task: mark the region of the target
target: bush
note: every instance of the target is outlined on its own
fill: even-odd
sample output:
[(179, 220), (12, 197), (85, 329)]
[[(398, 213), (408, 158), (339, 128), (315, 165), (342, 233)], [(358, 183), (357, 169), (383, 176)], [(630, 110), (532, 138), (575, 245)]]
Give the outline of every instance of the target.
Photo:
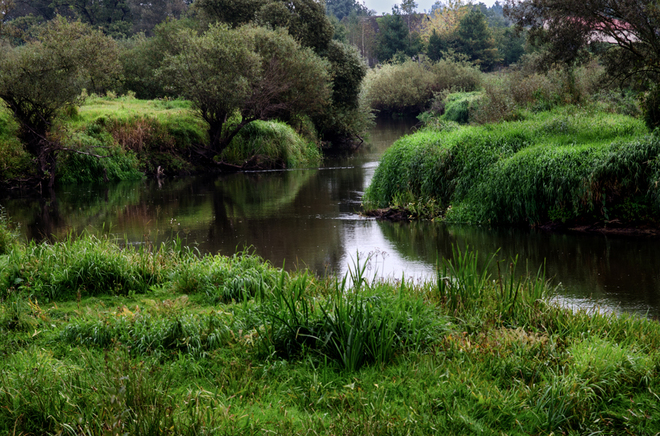
[(365, 82), (365, 99), (371, 108), (386, 113), (402, 113), (417, 114), (425, 109), (429, 104), (435, 93), (448, 89), (452, 90), (473, 91), (479, 87), (482, 76), (478, 68), (465, 61), (441, 60), (435, 63), (428, 61), (422, 61), (418, 62), (410, 60), (402, 64), (396, 65), (389, 64), (370, 71)]
[(18, 139), (18, 126), (16, 122), (9, 112), (3, 108), (0, 103), (0, 180), (4, 180), (15, 179), (33, 172), (33, 166), (32, 159)]
[(519, 119), (521, 110), (527, 109), (537, 112), (550, 110), (557, 106), (569, 104), (579, 104), (590, 103), (594, 101), (593, 96), (602, 90), (602, 85), (604, 72), (603, 68), (596, 63), (589, 63), (574, 70), (554, 69), (542, 73), (524, 68), (512, 70), (502, 74), (490, 76), (483, 83), (483, 97), (470, 121), (482, 123)]
[(475, 104), (477, 107), (482, 93), (475, 92), (470, 93), (454, 93), (447, 96), (444, 102), (444, 112), (442, 119), (446, 121), (451, 121), (464, 124), (469, 122), (470, 118), (470, 114), (474, 111)]
[(4, 207), (0, 206), (0, 255), (8, 254), (15, 245), (17, 236), (12, 227), (12, 225), (5, 211)]
[(651, 129), (654, 129), (660, 126), (660, 86), (655, 85), (643, 96), (641, 103), (645, 124)]

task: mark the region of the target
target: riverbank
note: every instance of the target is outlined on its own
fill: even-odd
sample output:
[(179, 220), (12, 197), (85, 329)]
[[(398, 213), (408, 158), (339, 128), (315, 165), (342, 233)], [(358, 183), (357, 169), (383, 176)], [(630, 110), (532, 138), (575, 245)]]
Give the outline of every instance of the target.
[(568, 106), (541, 113), (528, 113), (525, 120), (475, 126), (462, 126), (447, 121), (400, 139), (384, 155), (365, 196), (365, 206), (367, 210), (389, 207), (406, 210), (414, 217), (441, 218), (449, 222), (538, 226), (550, 223), (560, 223), (568, 228), (611, 222), (630, 227), (639, 225), (656, 226), (655, 212), (660, 206), (658, 194), (660, 140), (649, 132), (642, 121), (632, 117), (602, 112), (593, 109)]
[[(255, 434), (267, 431), (277, 434), (455, 434), (480, 432), (517, 434), (589, 432), (651, 434), (659, 431), (658, 381), (660, 324), (648, 319), (583, 310), (564, 310), (551, 302), (552, 293), (541, 275), (512, 280), (507, 272), (516, 265), (501, 264), (497, 276), (489, 276), (477, 267), (475, 252), (455, 253), (453, 263), (445, 262), (437, 281), (424, 283), (367, 281), (368, 259), (357, 261), (348, 280), (322, 279), (300, 272), (286, 273), (249, 254), (199, 257), (176, 242), (153, 248), (147, 243), (122, 248), (106, 237), (69, 239), (51, 245), (21, 244), (9, 237), (0, 256), (0, 427), (3, 433), (48, 434), (120, 432), (134, 434)], [(2, 230), (7, 234), (7, 220), (3, 217)]]
[[(212, 167), (199, 152), (208, 142), (206, 126), (194, 113), (190, 102), (182, 100), (139, 100), (130, 96), (86, 97), (84, 104), (63, 114), (58, 118), (52, 133), (53, 138), (63, 149), (59, 154), (56, 178), (60, 184), (112, 182), (140, 179), (145, 176), (158, 177), (196, 174), (217, 171), (232, 171), (261, 169), (314, 167), (320, 165), (322, 158), (320, 147), (316, 144), (311, 131), (304, 138), (287, 124), (277, 121), (254, 121), (241, 131)], [(32, 159), (18, 140), (18, 127), (6, 111), (0, 110), (0, 182), (6, 185), (15, 186), (28, 180), (34, 169)]]

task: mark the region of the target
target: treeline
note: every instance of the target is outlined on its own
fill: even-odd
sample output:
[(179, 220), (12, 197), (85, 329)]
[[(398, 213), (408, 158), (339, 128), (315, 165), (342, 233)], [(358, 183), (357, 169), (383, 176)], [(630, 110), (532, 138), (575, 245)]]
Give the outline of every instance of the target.
[[(108, 92), (133, 95), (142, 99), (183, 98), (191, 101), (194, 110), (207, 126), (208, 140), (194, 149), (196, 159), (209, 166), (216, 166), (218, 157), (246, 125), (258, 120), (280, 120), (320, 142), (343, 144), (358, 138), (370, 121), (370, 112), (362, 107), (358, 98), (367, 67), (354, 48), (333, 38), (335, 29), (322, 3), (312, 0), (230, 2), (226, 0), (197, 0), (194, 4), (166, 2), (145, 5), (129, 1), (26, 3), (3, 1), (0, 34), (0, 96), (18, 124), (18, 136), (36, 163), (38, 177), (53, 185), (58, 155), (67, 151), (60, 140), (65, 131), (54, 132), (53, 127), (62, 113), (71, 113), (80, 104), (82, 91), (104, 95)], [(79, 153), (94, 154), (93, 150), (73, 150)], [(162, 14), (158, 17), (149, 14), (157, 9)], [(147, 24), (141, 17), (150, 17)]]
[(512, 24), (504, 15), (503, 5), (498, 2), (489, 7), (482, 3), (474, 4), (460, 0), (435, 3), (430, 12), (418, 13), (415, 0), (407, 0), (393, 6), (391, 13), (377, 16), (375, 11), (370, 11), (354, 0), (332, 0), (327, 3), (328, 13), (333, 15), (337, 20), (336, 38), (348, 42), (357, 47), (364, 58), (372, 65), (393, 61), (399, 63), (414, 57), (418, 59), (426, 57), (434, 61), (453, 57), (458, 54), (475, 63), (485, 72), (516, 63), (525, 52), (525, 34), (513, 28)]

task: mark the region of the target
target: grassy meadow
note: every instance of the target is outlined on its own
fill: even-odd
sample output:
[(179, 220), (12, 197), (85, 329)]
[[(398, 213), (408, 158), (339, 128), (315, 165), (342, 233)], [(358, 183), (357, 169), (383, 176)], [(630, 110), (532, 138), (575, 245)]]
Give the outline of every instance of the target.
[(440, 261), (437, 280), (425, 283), (367, 280), (368, 259), (356, 259), (347, 278), (316, 278), (303, 271), (287, 273), (250, 254), (241, 252), (231, 257), (199, 255), (175, 242), (158, 247), (144, 245), (123, 247), (105, 237), (71, 237), (51, 245), (17, 242), (9, 218), (0, 216), (0, 434), (42, 435), (123, 434), (402, 434), (654, 434), (660, 431), (659, 411), (660, 325), (655, 321), (623, 315), (564, 309), (555, 304), (542, 272), (530, 274), (527, 279), (512, 279), (516, 261), (497, 265), (498, 276), (490, 276), (477, 267), (476, 252), (454, 253), (454, 261)]
[(630, 116), (602, 111), (595, 107), (564, 106), (537, 113), (528, 111), (522, 120), (467, 126), (440, 119), (414, 134), (401, 138), (384, 155), (365, 196), (366, 208), (399, 207), (409, 210), (411, 216), (442, 217), (450, 222), (532, 225), (548, 222), (623, 222), (628, 223), (655, 222), (654, 216), (659, 207), (657, 183), (660, 178), (660, 139), (649, 132), (643, 121)]

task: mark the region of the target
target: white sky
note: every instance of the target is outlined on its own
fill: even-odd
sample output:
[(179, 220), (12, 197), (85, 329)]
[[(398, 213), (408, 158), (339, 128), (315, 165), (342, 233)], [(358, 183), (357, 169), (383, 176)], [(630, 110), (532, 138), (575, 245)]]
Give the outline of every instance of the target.
[[(390, 13), (394, 4), (400, 4), (400, 1), (392, 0), (364, 0), (364, 3), (368, 9), (376, 11), (377, 15), (380, 15), (384, 13)], [(430, 11), (432, 6), (436, 0), (415, 0), (418, 5), (417, 11), (419, 12)], [(473, 3), (477, 3), (482, 2), (488, 6), (492, 6), (496, 0), (473, 0)], [(500, 0), (500, 3), (504, 4), (504, 0)]]

